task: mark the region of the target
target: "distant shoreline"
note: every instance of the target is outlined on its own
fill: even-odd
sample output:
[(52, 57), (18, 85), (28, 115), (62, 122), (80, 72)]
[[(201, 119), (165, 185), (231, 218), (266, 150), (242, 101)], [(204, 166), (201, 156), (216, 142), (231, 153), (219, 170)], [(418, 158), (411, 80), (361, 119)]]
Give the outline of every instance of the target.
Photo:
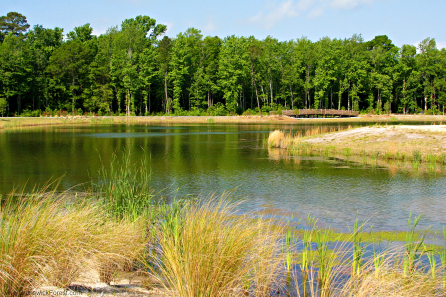
[(344, 122), (353, 123), (368, 122), (372, 123), (389, 122), (446, 122), (446, 116), (440, 115), (365, 115), (354, 118), (293, 118), (284, 116), (270, 115), (264, 116), (251, 116), (132, 116), (128, 117), (122, 116), (77, 116), (55, 117), (0, 117), (0, 130), (23, 127), (64, 125), (91, 124), (158, 124), (167, 123), (190, 124), (234, 123), (259, 124), (288, 124), (311, 123), (340, 123)]

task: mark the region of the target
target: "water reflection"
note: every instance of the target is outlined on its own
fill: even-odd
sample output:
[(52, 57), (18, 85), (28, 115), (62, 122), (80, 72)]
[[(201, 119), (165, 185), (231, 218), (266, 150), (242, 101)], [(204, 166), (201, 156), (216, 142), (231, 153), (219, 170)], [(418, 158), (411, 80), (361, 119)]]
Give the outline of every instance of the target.
[(269, 131), (279, 128), (296, 133), (303, 130), (312, 129), (315, 125), (263, 125), (211, 124), (206, 125), (178, 125), (160, 126), (137, 125), (58, 127), (46, 127), (0, 133), (0, 192), (5, 193), (11, 190), (13, 185), (20, 186), (27, 183), (29, 188), (37, 183), (43, 184), (51, 178), (64, 176), (61, 187), (65, 189), (89, 181), (90, 177), (95, 177), (102, 164), (108, 165), (114, 152), (121, 153), (125, 148), (133, 151), (132, 157), (136, 163), (144, 154), (149, 161), (153, 186), (157, 189), (178, 189), (175, 195), (181, 196), (189, 194), (206, 196), (213, 192), (219, 193), (235, 189), (234, 197), (247, 201), (241, 205), (243, 211), (264, 209), (266, 204), (282, 210), (300, 214), (305, 217), (309, 214), (323, 219), (329, 214), (331, 226), (347, 231), (347, 224), (352, 225), (356, 214), (374, 224), (376, 230), (405, 230), (409, 211), (416, 215), (425, 214), (419, 227), (441, 229), (446, 213), (446, 196), (445, 177), (438, 168), (432, 172), (417, 170), (399, 170), (405, 165), (396, 163), (389, 165), (350, 158), (346, 161), (341, 157), (327, 158), (315, 156), (296, 156), (278, 149), (267, 148), (264, 143)]

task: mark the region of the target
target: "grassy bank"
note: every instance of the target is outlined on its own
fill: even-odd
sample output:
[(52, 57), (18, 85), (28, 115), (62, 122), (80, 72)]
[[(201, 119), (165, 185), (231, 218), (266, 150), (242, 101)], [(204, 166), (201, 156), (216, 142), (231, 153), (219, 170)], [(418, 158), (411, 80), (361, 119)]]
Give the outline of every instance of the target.
[(340, 131), (331, 130), (322, 127), (310, 130), (305, 134), (290, 135), (280, 131), (271, 132), (268, 142), (270, 147), (284, 148), (294, 153), (306, 155), (315, 154), (338, 157), (351, 157), (356, 160), (368, 163), (376, 163), (380, 161), (394, 161), (409, 165), (416, 168), (420, 165), (425, 165), (432, 169), (446, 164), (446, 127), (442, 125), (414, 126), (402, 125), (392, 126), (388, 125), (382, 126), (377, 125), (373, 126), (357, 128)]
[(23, 127), (41, 126), (62, 125), (103, 124), (158, 124), (169, 123), (190, 124), (235, 123), (245, 123), (249, 124), (264, 123), (284, 123), (288, 124), (301, 123), (337, 123), (341, 122), (356, 123), (381, 123), (401, 122), (405, 123), (428, 122), (446, 122), (446, 116), (412, 115), (385, 115), (369, 116), (367, 115), (356, 118), (320, 118), (298, 119), (280, 116), (256, 116), (251, 116), (133, 116), (129, 117), (119, 116), (81, 116), (22, 118), (0, 118), (0, 131), (6, 129), (13, 129)]

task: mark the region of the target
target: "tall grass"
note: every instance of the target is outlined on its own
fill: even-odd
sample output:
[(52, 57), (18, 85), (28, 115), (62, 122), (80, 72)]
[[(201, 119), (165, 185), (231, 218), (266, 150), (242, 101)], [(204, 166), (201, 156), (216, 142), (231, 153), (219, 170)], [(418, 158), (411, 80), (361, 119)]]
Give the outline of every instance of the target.
[[(423, 246), (424, 238), (415, 231), (421, 217), (409, 218), (403, 251), (391, 254), (387, 251), (380, 253), (373, 248), (373, 255), (366, 258), (364, 224), (357, 219), (353, 230), (343, 238), (352, 245), (343, 245), (340, 235), (329, 229), (318, 229), (316, 219), (307, 217), (308, 230), (296, 234), (288, 222), (286, 229), (278, 222), (238, 213), (238, 204), (230, 203), (227, 197), (205, 199), (201, 201), (183, 200), (168, 204), (156, 204), (149, 186), (150, 177), (146, 165), (142, 168), (130, 161), (130, 155), (125, 154), (121, 160), (115, 156), (109, 172), (102, 168), (100, 180), (94, 184), (94, 198), (82, 200), (47, 188), (27, 194), (13, 193), (0, 201), (0, 296), (25, 296), (35, 289), (47, 284), (65, 288), (79, 278), (86, 269), (97, 270), (102, 281), (110, 284), (117, 273), (136, 261), (150, 272), (170, 295), (183, 297), (196, 296), (268, 296), (277, 291), (298, 295), (302, 290), (305, 296), (425, 296), (444, 293), (445, 282), (446, 252)], [(423, 251), (427, 253), (430, 269), (426, 270), (421, 258)], [(290, 274), (296, 276), (293, 284), (290, 280)]]
[(130, 151), (124, 151), (121, 158), (114, 152), (109, 167), (105, 167), (104, 163), (99, 171), (99, 176), (97, 180), (92, 180), (91, 187), (94, 195), (100, 199), (108, 210), (117, 219), (128, 218), (135, 220), (141, 215), (151, 217), (153, 209), (153, 201), (154, 193), (151, 187), (151, 173), (147, 163), (147, 159), (144, 157), (137, 162), (131, 160), (132, 155)]
[(203, 296), (235, 296), (247, 294), (251, 292), (256, 296), (268, 296), (279, 277), (279, 272), (282, 268), (283, 259), (279, 242), (279, 234), (267, 221), (249, 219), (243, 216), (235, 215), (236, 205), (220, 200), (211, 200), (200, 205), (192, 205), (188, 208), (182, 210), (182, 220), (175, 219), (177, 226), (172, 228), (167, 221), (162, 222), (157, 236), (159, 246), (158, 257), (154, 260), (157, 264), (159, 278), (172, 295), (196, 297)]
[(267, 142), (269, 147), (284, 148), (289, 148), (293, 146), (300, 138), (314, 136), (322, 134), (331, 133), (348, 129), (352, 129), (350, 125), (348, 126), (332, 127), (322, 126), (318, 126), (313, 128), (300, 131), (295, 133), (291, 133), (285, 134), (282, 130), (277, 130), (270, 132)]
[(0, 296), (25, 296), (32, 290), (47, 284), (65, 288), (81, 275), (88, 263), (94, 263), (113, 262), (119, 264), (127, 257), (136, 257), (136, 254), (141, 253), (144, 247), (141, 226), (135, 223), (121, 222), (110, 220), (101, 206), (90, 203), (78, 202), (74, 204), (71, 198), (61, 194), (56, 194), (54, 190), (49, 192), (45, 188), (28, 195), (22, 194), (11, 194), (2, 201), (0, 212)]
[(439, 290), (439, 282), (425, 273), (417, 273), (413, 274), (409, 277), (405, 276), (401, 268), (395, 265), (391, 256), (383, 264), (379, 274), (374, 273), (371, 262), (366, 264), (360, 272), (359, 276), (347, 282), (336, 290), (336, 296), (355, 297), (387, 296), (391, 297), (410, 296), (416, 297), (421, 296), (443, 296)]

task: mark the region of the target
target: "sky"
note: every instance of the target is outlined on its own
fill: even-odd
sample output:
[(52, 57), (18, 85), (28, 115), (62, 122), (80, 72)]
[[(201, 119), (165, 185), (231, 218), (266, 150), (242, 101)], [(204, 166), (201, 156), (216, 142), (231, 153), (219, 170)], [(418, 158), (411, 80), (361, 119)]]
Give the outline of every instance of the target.
[(217, 0), (213, 1), (197, 0), (182, 1), (178, 0), (23, 0), (0, 0), (0, 15), (4, 15), (13, 10), (27, 17), (28, 23), (32, 26), (38, 24), (48, 28), (61, 27), (67, 33), (75, 27), (90, 23), (94, 34), (99, 35), (105, 33), (108, 28), (121, 24), (123, 20), (145, 14), (160, 23), (168, 26), (167, 36), (172, 37), (192, 27), (201, 30), (203, 35), (218, 36), (222, 38), (232, 35), (241, 36), (254, 36), (258, 39), (263, 39), (269, 35), (281, 41), (285, 41), (305, 37), (315, 41), (327, 36), (331, 38), (348, 38), (355, 34), (361, 34), (365, 41), (373, 39), (376, 35), (387, 35), (399, 48), (404, 44), (416, 45), (426, 37), (435, 38), (438, 48), (446, 47), (446, 19), (444, 15), (446, 8), (446, 0), (237, 0)]

